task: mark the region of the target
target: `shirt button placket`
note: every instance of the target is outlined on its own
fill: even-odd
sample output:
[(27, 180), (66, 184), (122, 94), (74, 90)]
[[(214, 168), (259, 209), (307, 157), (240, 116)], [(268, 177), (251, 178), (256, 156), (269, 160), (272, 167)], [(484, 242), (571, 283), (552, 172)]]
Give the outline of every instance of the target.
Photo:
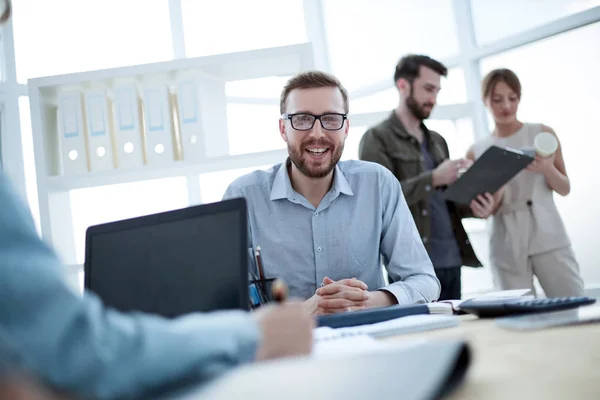
[(313, 243), (315, 251), (315, 279), (316, 287), (319, 287), (324, 276), (327, 276), (326, 266), (327, 262), (323, 249), (323, 237), (325, 237), (324, 226), (321, 216), (320, 211), (314, 211), (312, 220), (313, 234)]

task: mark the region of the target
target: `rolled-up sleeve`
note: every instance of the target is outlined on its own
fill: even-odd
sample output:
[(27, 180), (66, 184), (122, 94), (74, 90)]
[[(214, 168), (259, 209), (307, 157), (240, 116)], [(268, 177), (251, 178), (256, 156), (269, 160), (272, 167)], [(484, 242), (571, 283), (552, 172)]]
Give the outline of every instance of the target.
[(435, 274), (432, 263), (422, 242), (399, 183), (391, 173), (382, 173), (380, 177), (381, 183), (383, 218), (381, 242), (381, 251), (388, 274), (395, 282), (382, 289), (394, 294), (399, 304), (425, 303), (437, 300), (440, 293), (440, 284)]

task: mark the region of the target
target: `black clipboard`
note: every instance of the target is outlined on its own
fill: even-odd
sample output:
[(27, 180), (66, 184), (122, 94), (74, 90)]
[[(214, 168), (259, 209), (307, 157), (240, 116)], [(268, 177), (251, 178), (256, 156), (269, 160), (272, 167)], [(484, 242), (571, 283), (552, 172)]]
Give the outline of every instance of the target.
[(517, 149), (508, 148), (504, 148), (496, 146), (492, 146), (480, 156), (470, 168), (458, 179), (444, 191), (444, 199), (458, 204), (467, 205), (480, 194), (488, 192), (493, 194), (517, 174), (532, 162), (534, 158)]

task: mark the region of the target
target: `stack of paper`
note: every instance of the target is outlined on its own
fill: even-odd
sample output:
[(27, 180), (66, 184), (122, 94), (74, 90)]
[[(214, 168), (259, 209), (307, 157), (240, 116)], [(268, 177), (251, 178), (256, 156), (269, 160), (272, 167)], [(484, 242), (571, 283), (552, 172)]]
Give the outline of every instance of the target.
[(447, 302), (434, 302), (432, 303), (427, 303), (427, 306), (430, 314), (453, 314), (453, 305)]

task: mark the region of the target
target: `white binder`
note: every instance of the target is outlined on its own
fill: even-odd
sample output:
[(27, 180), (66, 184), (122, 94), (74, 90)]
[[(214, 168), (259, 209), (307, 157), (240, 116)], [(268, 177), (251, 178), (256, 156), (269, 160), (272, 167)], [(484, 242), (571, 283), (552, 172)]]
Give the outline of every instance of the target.
[(148, 165), (168, 165), (173, 163), (175, 159), (174, 154), (172, 127), (172, 113), (170, 103), (169, 92), (166, 83), (159, 82), (143, 83), (142, 90), (142, 96), (143, 100), (145, 145), (147, 161)]
[(115, 151), (117, 168), (122, 169), (141, 167), (145, 162), (145, 151), (142, 139), (142, 125), (140, 119), (140, 101), (137, 87), (135, 83), (124, 83), (113, 86), (113, 93), (115, 144)]
[(229, 140), (228, 129), (227, 106), (227, 100), (224, 80), (207, 77), (203, 77), (199, 80), (200, 108), (201, 112), (200, 116), (203, 128), (203, 132), (206, 132), (203, 143), (206, 150), (205, 153), (209, 154), (213, 157), (229, 155)]
[(185, 79), (180, 79), (176, 85), (176, 102), (181, 152), (181, 159), (191, 161), (200, 161), (204, 156), (204, 136), (200, 105), (200, 98), (201, 94), (197, 79), (191, 78)]
[(114, 169), (112, 131), (108, 116), (108, 101), (106, 91), (102, 89), (86, 90), (84, 93), (84, 98), (86, 122), (88, 140), (87, 141), (88, 147), (89, 165), (91, 171), (98, 171)]
[(75, 90), (60, 92), (57, 97), (58, 101), (58, 123), (57, 123), (59, 138), (61, 157), (61, 171), (63, 175), (75, 175), (89, 172), (84, 122), (81, 93)]

